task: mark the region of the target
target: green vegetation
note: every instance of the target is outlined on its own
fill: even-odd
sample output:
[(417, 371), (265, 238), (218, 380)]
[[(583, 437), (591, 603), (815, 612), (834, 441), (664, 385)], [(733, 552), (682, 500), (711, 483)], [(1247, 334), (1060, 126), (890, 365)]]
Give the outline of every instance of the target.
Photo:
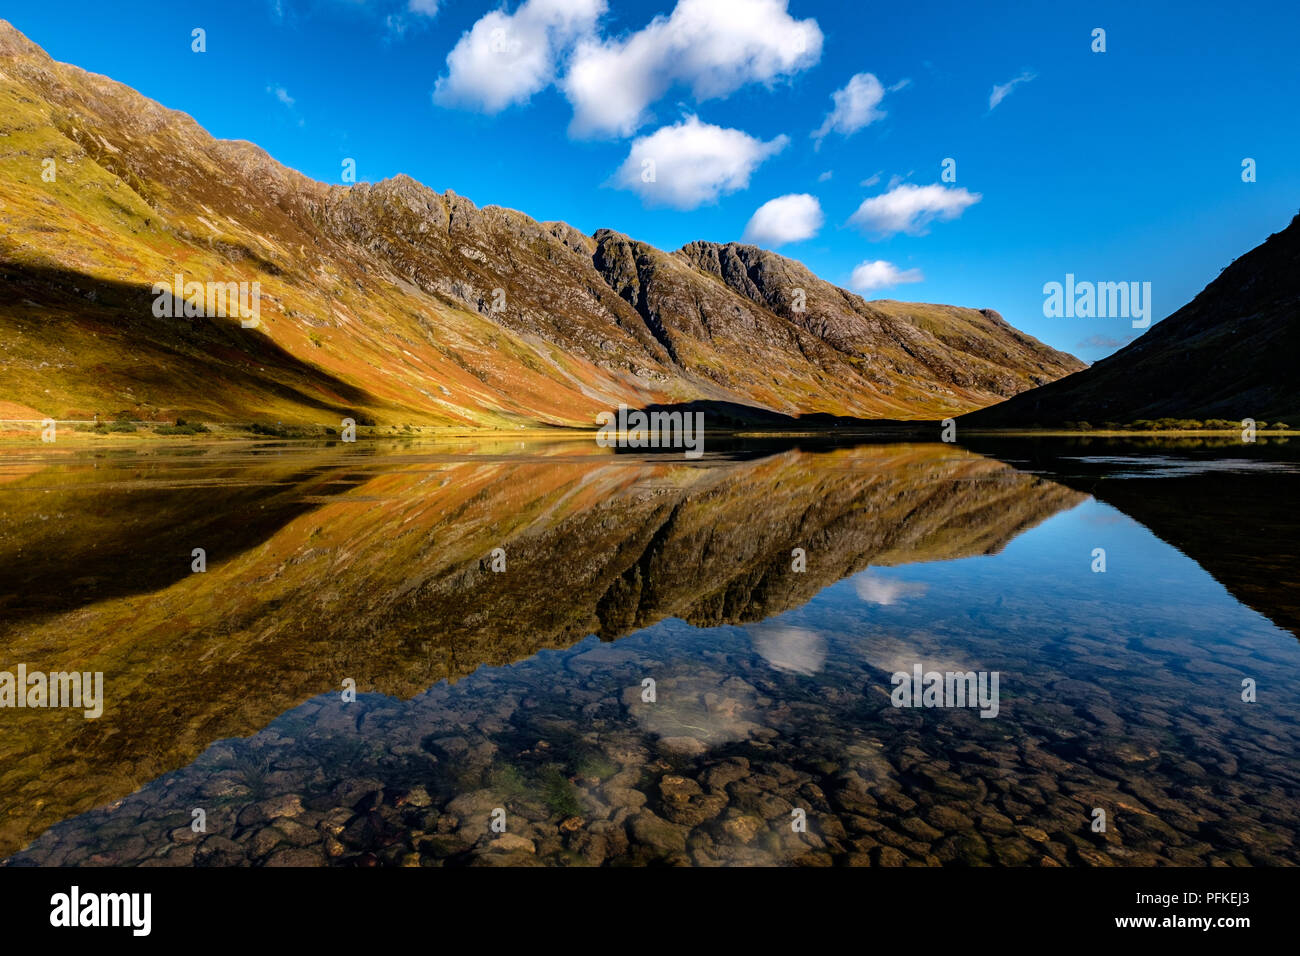
[(558, 764), (550, 764), (543, 768), (541, 776), (544, 802), (552, 812), (564, 816), (576, 816), (581, 814), (581, 807), (578, 801), (578, 793), (577, 789)]
[(487, 775), (487, 785), (493, 790), (506, 798), (520, 798), (526, 796), (530, 789), (525, 778), (515, 766), (510, 764), (492, 766)]
[(249, 752), (242, 750), (234, 756), (231, 764), (232, 768), (241, 780), (248, 788), (253, 799), (259, 800), (265, 797), (268, 791), (266, 777), (270, 769), (269, 759), (264, 757), (255, 757)]
[(154, 428), (155, 434), (166, 435), (189, 435), (209, 433), (209, 429), (201, 423), (189, 423), (179, 417), (174, 425), (161, 425)]
[(284, 438), (291, 437), (290, 430), (281, 425), (273, 425), (262, 423), (253, 423), (248, 426), (248, 430), (254, 434), (263, 436)]
[(587, 779), (603, 780), (614, 775), (619, 769), (617, 765), (599, 752), (582, 755), (576, 763), (576, 776)]
[[(1239, 431), (1244, 427), (1241, 420), (1211, 419), (1200, 420), (1194, 419), (1161, 418), (1157, 419), (1141, 419), (1128, 423), (1104, 422), (1099, 426), (1094, 426), (1086, 422), (1063, 422), (1060, 427), (1065, 430), (1076, 431), (1124, 431), (1147, 432), (1172, 431)], [(1289, 430), (1290, 426), (1284, 422), (1269, 423), (1262, 421), (1255, 421), (1256, 430), (1267, 430), (1282, 431)]]

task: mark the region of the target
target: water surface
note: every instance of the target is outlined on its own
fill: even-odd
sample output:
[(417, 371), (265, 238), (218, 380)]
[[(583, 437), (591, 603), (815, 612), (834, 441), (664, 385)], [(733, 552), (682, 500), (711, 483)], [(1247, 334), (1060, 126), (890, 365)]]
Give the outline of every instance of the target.
[[(62, 710), (0, 710), (0, 851), (12, 864), (795, 864), (1254, 865), (1295, 862), (1300, 777), (1296, 633), (1295, 454), (1284, 444), (1233, 447), (1001, 441), (985, 446), (887, 444), (810, 450), (742, 446), (700, 460), (615, 454), (581, 443), (432, 446), (187, 446), (107, 451), (7, 449), (0, 459), (0, 669), (103, 671), (107, 702), (99, 720)], [(893, 707), (892, 673), (925, 670), (999, 673), (999, 710)], [(193, 572), (193, 548), (205, 549), (207, 571)]]

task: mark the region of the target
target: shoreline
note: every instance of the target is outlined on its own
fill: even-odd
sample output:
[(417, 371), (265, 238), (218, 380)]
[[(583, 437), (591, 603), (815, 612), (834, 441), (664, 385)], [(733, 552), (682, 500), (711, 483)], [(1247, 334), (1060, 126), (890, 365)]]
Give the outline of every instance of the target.
[[(237, 443), (344, 443), (335, 429), (332, 434), (319, 425), (283, 425), (283, 433), (255, 434), (243, 423), (201, 423), (206, 431), (180, 434), (159, 434), (154, 428), (173, 424), (168, 422), (132, 422), (133, 430), (101, 430), (58, 428), (54, 442), (42, 442), (40, 426), (0, 429), (0, 446), (38, 444), (117, 445), (149, 442), (196, 444)], [(357, 426), (355, 444), (395, 440), (418, 443), (470, 440), (570, 441), (594, 440), (603, 433), (596, 427), (545, 426), (514, 429), (431, 426)], [(723, 440), (804, 439), (897, 439), (941, 442), (926, 435), (939, 427), (938, 423), (926, 422), (911, 426), (899, 423), (853, 426), (826, 426), (803, 428), (738, 428), (706, 429), (704, 435)], [(1195, 438), (1240, 437), (1242, 429), (1160, 429), (1082, 430), (1051, 428), (982, 428), (960, 429), (962, 435), (1053, 438)], [(1260, 429), (1256, 432), (1256, 441), (1300, 436), (1300, 428)]]

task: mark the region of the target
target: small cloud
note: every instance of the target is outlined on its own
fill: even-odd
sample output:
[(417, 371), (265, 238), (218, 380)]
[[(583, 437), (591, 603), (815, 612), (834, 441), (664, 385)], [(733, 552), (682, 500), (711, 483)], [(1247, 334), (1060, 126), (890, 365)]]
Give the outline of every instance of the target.
[(982, 200), (981, 194), (970, 192), (963, 188), (948, 188), (938, 184), (919, 186), (912, 184), (901, 184), (881, 195), (864, 200), (848, 222), (864, 230), (886, 236), (901, 232), (913, 235), (924, 235), (930, 222), (937, 220), (946, 221), (958, 218), (967, 208)]
[(920, 282), (925, 278), (919, 269), (900, 270), (892, 263), (883, 260), (863, 261), (853, 269), (850, 280), (851, 287), (864, 293), (901, 284)]
[(385, 17), (386, 39), (390, 40), (399, 39), (406, 33), (407, 27), (407, 23), (405, 18), (399, 14), (391, 14)]
[(989, 97), (989, 110), (991, 111), (1009, 95), (1017, 85), (1031, 81), (1038, 75), (1027, 71), (1006, 83), (994, 86)]
[(859, 185), (862, 187), (872, 187), (878, 184), (881, 180), (882, 172), (879, 171), (870, 177), (861, 181)]
[(741, 131), (704, 123), (692, 115), (671, 126), (662, 127), (652, 134), (635, 139), (625, 160), (611, 178), (609, 185), (637, 192), (648, 205), (662, 205), (687, 211), (716, 200), (722, 195), (747, 188), (752, 172), (767, 159), (783, 150), (790, 140), (783, 134), (765, 143)]
[(440, 0), (408, 0), (404, 9), (387, 14), (384, 18), (385, 31), (384, 42), (390, 43), (402, 40), (412, 27), (419, 29), (435, 17), (439, 11)]
[(912, 80), (909, 78), (905, 78), (887, 88), (887, 92), (891, 93), (900, 91), (908, 87), (912, 84)]
[(268, 86), (266, 91), (274, 96), (284, 105), (291, 108), (295, 105), (295, 100), (287, 91), (283, 86)]
[(809, 194), (789, 194), (766, 202), (753, 214), (744, 231), (742, 241), (762, 244), (773, 248), (788, 243), (801, 241), (813, 237), (823, 224), (824, 216), (817, 198)]
[(755, 649), (775, 670), (810, 676), (819, 672), (824, 666), (827, 654), (826, 640), (817, 632), (801, 628), (787, 627), (766, 624), (753, 627), (749, 631)]
[(854, 579), (854, 586), (857, 596), (863, 601), (889, 607), (909, 597), (925, 595), (929, 585), (919, 582), (908, 582), (879, 576), (868, 570), (863, 572)]
[(826, 182), (831, 180), (833, 175), (833, 170), (828, 170), (821, 173), (818, 177), (818, 182)]
[(877, 77), (869, 73), (860, 73), (851, 77), (846, 86), (832, 94), (833, 108), (826, 116), (821, 127), (811, 134), (818, 148), (825, 137), (833, 131), (847, 137), (887, 114), (877, 108), (885, 95), (885, 90)]

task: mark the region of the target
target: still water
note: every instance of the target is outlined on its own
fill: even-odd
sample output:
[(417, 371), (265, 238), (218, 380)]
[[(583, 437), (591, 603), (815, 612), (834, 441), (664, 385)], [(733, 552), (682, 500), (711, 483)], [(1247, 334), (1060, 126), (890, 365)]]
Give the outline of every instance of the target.
[[(0, 708), (0, 856), (9, 865), (749, 865), (1256, 865), (1300, 862), (1300, 556), (1294, 504), (1300, 457), (1290, 446), (1007, 440), (981, 445), (737, 446), (698, 459), (612, 453), (581, 442), (439, 446), (178, 445), (0, 451), (0, 671), (103, 673), (102, 715), (53, 707)], [(903, 678), (918, 673), (997, 675), (995, 707), (898, 705)]]

